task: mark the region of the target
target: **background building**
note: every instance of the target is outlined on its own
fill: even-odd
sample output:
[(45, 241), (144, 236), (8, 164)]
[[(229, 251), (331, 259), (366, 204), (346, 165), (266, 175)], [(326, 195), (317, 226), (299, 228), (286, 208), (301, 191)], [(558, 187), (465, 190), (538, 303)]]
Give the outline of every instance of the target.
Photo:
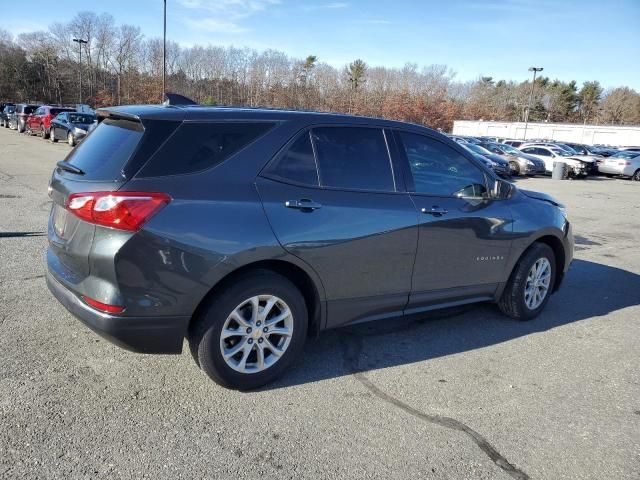
[[(640, 146), (640, 126), (608, 126), (573, 124), (545, 123), (531, 123), (527, 125), (526, 139), (546, 139), (588, 144), (602, 144), (616, 146)], [(524, 139), (525, 127), (524, 122), (465, 121), (455, 120), (452, 134), (460, 135), (483, 136), (493, 136), (514, 139)]]

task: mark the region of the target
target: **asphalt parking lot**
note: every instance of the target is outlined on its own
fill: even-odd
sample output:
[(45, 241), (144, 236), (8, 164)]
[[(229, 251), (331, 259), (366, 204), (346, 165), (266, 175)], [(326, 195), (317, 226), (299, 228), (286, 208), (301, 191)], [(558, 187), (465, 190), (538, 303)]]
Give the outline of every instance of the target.
[(519, 187), (548, 192), (566, 203), (576, 236), (576, 258), (563, 287), (536, 321), (520, 323), (502, 317), (492, 305), (480, 305), (418, 319), (355, 326), (325, 333), (308, 343), (300, 363), (274, 384), (257, 392), (243, 393), (221, 389), (194, 365), (187, 348), (181, 356), (147, 356), (126, 352), (102, 340), (79, 323), (49, 294), (44, 279), (47, 221), (50, 205), (46, 190), (53, 164), (67, 154), (70, 147), (0, 128), (0, 478), (263, 478), (500, 479), (613, 479), (640, 478), (640, 186), (637, 182), (599, 177), (582, 181), (554, 181), (548, 178), (519, 179)]

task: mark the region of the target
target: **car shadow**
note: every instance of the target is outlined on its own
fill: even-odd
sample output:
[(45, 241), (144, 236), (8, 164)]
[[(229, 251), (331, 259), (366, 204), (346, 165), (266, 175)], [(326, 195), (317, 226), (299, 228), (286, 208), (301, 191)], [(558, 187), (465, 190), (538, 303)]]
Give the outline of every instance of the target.
[(419, 362), (490, 346), (535, 333), (545, 331), (574, 322), (587, 320), (640, 304), (640, 275), (622, 269), (584, 260), (575, 260), (561, 288), (550, 300), (542, 314), (532, 321), (520, 322), (504, 317), (494, 305), (486, 303), (434, 312), (416, 317), (354, 325), (324, 332), (317, 338), (308, 340), (304, 352), (294, 367), (289, 369), (282, 377), (260, 390), (269, 390), (334, 378), (346, 375)]

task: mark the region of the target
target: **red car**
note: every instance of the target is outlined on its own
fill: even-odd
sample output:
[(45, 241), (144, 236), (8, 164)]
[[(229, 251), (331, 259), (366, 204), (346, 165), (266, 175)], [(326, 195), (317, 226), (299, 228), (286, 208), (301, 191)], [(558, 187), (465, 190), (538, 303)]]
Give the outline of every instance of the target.
[(39, 107), (27, 118), (26, 125), (26, 132), (31, 135), (36, 134), (45, 139), (49, 138), (50, 132), (50, 126), (51, 120), (61, 112), (72, 112), (76, 109), (65, 107), (44, 105)]

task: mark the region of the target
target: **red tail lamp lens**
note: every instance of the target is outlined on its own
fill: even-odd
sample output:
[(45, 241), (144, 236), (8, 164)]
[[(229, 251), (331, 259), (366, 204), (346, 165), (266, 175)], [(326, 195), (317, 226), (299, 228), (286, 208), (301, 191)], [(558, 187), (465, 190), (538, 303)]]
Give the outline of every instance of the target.
[(70, 195), (67, 204), (67, 210), (83, 220), (98, 225), (128, 231), (138, 231), (147, 220), (170, 202), (171, 198), (166, 193), (152, 192), (89, 192), (87, 193), (78, 193)]

